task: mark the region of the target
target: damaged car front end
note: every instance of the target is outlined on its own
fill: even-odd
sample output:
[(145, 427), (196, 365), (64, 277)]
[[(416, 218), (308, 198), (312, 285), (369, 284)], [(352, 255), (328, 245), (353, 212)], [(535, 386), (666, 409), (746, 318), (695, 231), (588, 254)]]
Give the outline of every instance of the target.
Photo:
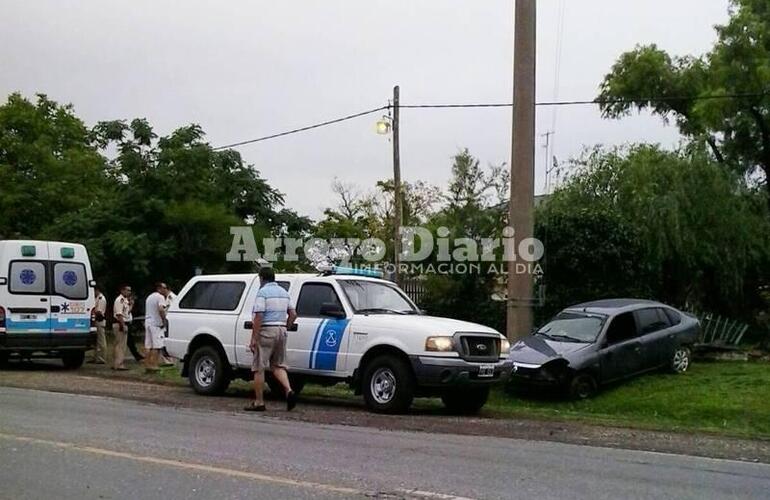
[(523, 388), (546, 388), (561, 389), (570, 388), (576, 374), (589, 370), (598, 365), (598, 360), (595, 343), (607, 319), (604, 315), (587, 313), (563, 312), (529, 336), (519, 341), (512, 346), (510, 358), (513, 364), (511, 382), (514, 387)]

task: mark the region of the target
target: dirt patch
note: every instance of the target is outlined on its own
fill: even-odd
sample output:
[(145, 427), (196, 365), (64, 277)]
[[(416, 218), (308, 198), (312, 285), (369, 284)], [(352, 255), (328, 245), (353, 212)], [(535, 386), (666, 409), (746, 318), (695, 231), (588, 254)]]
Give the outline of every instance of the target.
[[(770, 463), (770, 441), (728, 438), (704, 434), (663, 432), (591, 425), (579, 423), (517, 418), (498, 419), (494, 414), (483, 414), (478, 417), (461, 417), (446, 415), (439, 409), (417, 409), (408, 415), (396, 416), (374, 414), (367, 411), (361, 403), (354, 403), (349, 400), (302, 396), (297, 410), (286, 413), (281, 402), (268, 402), (269, 416), (283, 419), (316, 423), (372, 427), (385, 430), (393, 430), (491, 436), (672, 453)], [(67, 371), (52, 363), (8, 364), (0, 373), (0, 385), (11, 387), (120, 398), (167, 406), (229, 412), (240, 412), (251, 394), (244, 389), (233, 388), (223, 397), (203, 397), (195, 395), (183, 380), (170, 377), (165, 382), (149, 381), (139, 368), (126, 372), (114, 372), (103, 366), (88, 365), (77, 371)]]

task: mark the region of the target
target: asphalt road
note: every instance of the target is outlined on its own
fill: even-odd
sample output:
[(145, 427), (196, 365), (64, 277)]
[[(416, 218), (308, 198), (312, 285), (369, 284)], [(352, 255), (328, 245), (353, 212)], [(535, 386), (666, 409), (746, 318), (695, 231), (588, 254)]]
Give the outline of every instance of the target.
[(261, 415), (183, 409), (112, 399), (5, 388), (0, 389), (0, 498), (162, 498), (168, 500), (198, 498), (341, 498), (375, 496), (387, 498), (613, 498), (767, 498), (770, 491), (770, 469), (769, 465), (573, 445), (498, 438), (400, 432), (286, 421)]

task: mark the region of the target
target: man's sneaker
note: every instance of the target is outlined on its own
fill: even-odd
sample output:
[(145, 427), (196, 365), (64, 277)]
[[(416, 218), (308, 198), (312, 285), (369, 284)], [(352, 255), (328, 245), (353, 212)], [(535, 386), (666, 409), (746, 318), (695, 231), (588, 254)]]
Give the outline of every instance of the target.
[(295, 392), (294, 391), (290, 391), (286, 396), (287, 406), (287, 411), (290, 411), (296, 407), (297, 401), (297, 396)]

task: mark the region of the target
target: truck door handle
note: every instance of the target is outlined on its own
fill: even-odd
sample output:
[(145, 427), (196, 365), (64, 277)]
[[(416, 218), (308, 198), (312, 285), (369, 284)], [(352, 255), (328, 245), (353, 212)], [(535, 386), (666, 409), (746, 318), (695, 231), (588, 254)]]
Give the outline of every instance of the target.
[(287, 331), (295, 332), (298, 331), (298, 325), (295, 321), (295, 323), (290, 326), (292, 327), (287, 328)]
[(253, 328), (253, 321), (245, 321), (243, 327), (247, 330), (252, 330)]
[(50, 312), (53, 313), (59, 313), (61, 310), (60, 306), (56, 306), (52, 305), (50, 309)]

